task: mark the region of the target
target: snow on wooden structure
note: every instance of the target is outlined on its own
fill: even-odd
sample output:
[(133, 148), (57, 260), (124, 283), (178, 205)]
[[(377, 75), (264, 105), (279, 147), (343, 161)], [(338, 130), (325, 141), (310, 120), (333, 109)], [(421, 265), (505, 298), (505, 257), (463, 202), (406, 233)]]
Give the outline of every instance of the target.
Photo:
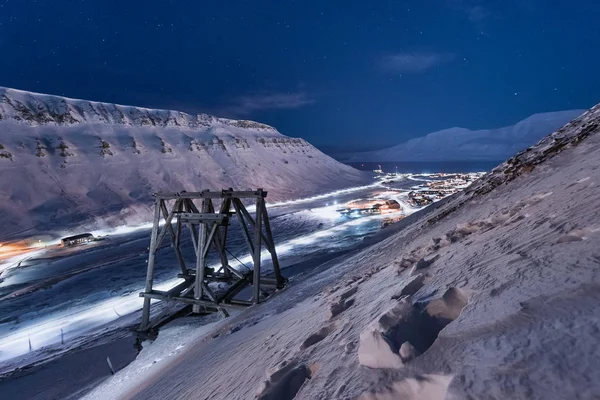
[[(145, 291), (139, 294), (144, 298), (144, 303), (140, 331), (147, 331), (152, 327), (150, 320), (151, 299), (174, 301), (192, 305), (192, 312), (199, 313), (210, 309), (217, 310), (228, 316), (227, 309), (247, 306), (258, 303), (269, 294), (269, 288), (282, 289), (287, 281), (282, 275), (280, 269), (265, 202), (267, 192), (262, 189), (254, 191), (235, 191), (231, 188), (227, 190), (155, 194), (154, 216), (149, 251)], [(170, 237), (175, 256), (181, 271), (176, 275), (184, 281), (166, 291), (160, 291), (153, 288), (156, 254), (166, 237)], [(234, 216), (239, 221), (240, 229), (252, 258), (253, 269), (243, 273), (229, 265), (227, 245), (227, 231)], [(195, 252), (195, 264), (192, 269), (186, 265), (181, 248), (181, 239), (185, 231), (189, 231)], [(261, 252), (264, 245), (271, 257), (274, 277), (261, 276)], [(211, 249), (215, 251), (220, 261), (220, 268), (207, 268), (206, 263), (207, 257)], [(255, 211), (253, 217), (245, 206), (243, 200), (255, 200)], [(252, 287), (251, 296), (240, 299), (240, 293), (248, 286)], [(220, 284), (221, 290), (210, 284)]]

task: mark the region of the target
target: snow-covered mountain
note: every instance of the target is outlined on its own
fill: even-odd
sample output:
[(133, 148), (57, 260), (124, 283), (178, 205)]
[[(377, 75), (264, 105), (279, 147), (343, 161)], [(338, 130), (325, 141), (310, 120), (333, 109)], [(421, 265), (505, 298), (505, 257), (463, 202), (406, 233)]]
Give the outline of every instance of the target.
[(354, 153), (339, 158), (343, 160), (359, 162), (438, 161), (486, 160), (497, 161), (505, 159), (515, 153), (532, 145), (545, 136), (553, 132), (581, 114), (586, 110), (570, 110), (566, 111), (535, 114), (519, 122), (515, 125), (497, 129), (481, 130), (474, 131), (462, 128), (452, 128), (431, 133), (423, 137), (416, 138), (395, 146), (375, 151)]
[(146, 109), (39, 94), (0, 87), (0, 219), (3, 223), (0, 232), (3, 239), (51, 230), (57, 227), (98, 226), (141, 222), (150, 220), (149, 207), (153, 192), (232, 188), (243, 189), (262, 187), (269, 192), (267, 199), (271, 201), (295, 198), (363, 182), (365, 178), (363, 174), (326, 156), (303, 139), (287, 137), (272, 127), (252, 121), (223, 119), (203, 114), (193, 115), (175, 111)]
[(361, 243), (362, 249), (324, 264), (265, 303), (210, 326), (183, 322), (162, 329), (157, 341), (143, 349), (137, 360), (95, 389), (86, 399), (122, 398), (149, 399), (209, 397), (213, 399), (358, 399), (362, 400), (537, 399), (600, 399), (600, 349), (598, 345), (600, 293), (600, 104), (529, 149), (515, 155), (466, 190), (420, 211)]

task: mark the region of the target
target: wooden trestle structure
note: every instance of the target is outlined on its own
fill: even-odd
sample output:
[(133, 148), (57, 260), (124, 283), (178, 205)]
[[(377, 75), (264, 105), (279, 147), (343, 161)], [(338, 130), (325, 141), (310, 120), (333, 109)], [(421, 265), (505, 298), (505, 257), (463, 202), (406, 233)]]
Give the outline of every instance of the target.
[[(151, 299), (179, 302), (192, 305), (192, 312), (199, 313), (208, 310), (218, 310), (228, 316), (227, 310), (259, 303), (268, 293), (269, 287), (280, 289), (285, 286), (286, 280), (281, 273), (272, 234), (265, 202), (267, 192), (260, 189), (253, 191), (235, 191), (230, 189), (219, 191), (186, 192), (176, 193), (155, 193), (154, 215), (147, 267), (145, 291), (139, 294), (144, 300), (140, 331), (145, 332), (152, 328), (150, 317)], [(169, 290), (160, 291), (153, 288), (156, 254), (166, 237), (170, 237), (174, 254), (181, 269), (176, 276), (184, 280)], [(229, 264), (227, 245), (227, 232), (233, 216), (237, 217), (252, 260), (253, 268), (247, 272), (237, 270)], [(195, 253), (195, 264), (192, 269), (187, 267), (181, 248), (181, 241), (185, 231), (189, 231)], [(261, 276), (261, 253), (263, 245), (271, 256), (274, 278)], [(211, 249), (215, 250), (220, 261), (220, 268), (208, 268), (206, 264), (207, 257)], [(254, 218), (244, 205), (243, 199), (254, 199), (256, 207)], [(252, 286), (252, 292), (244, 299), (234, 298), (248, 286)], [(212, 289), (210, 283), (221, 283), (221, 290)], [(165, 224), (160, 227), (162, 220)]]

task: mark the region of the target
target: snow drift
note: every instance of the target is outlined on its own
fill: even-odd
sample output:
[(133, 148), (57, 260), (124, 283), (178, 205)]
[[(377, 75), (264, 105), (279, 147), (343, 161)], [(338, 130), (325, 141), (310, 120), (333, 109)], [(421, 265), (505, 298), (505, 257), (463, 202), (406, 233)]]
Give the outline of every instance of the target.
[(462, 128), (452, 128), (431, 133), (423, 137), (416, 138), (395, 146), (375, 151), (356, 153), (338, 158), (348, 161), (363, 162), (433, 161), (451, 161), (482, 160), (500, 161), (532, 145), (543, 137), (551, 133), (573, 119), (582, 114), (585, 110), (570, 110), (566, 111), (535, 114), (521, 121), (515, 125), (497, 129), (479, 130), (474, 131)]
[(218, 324), (207, 333), (192, 329), (182, 351), (167, 333), (142, 351), (140, 358), (96, 389), (87, 398), (179, 399), (183, 398), (242, 399), (421, 399), (597, 399), (600, 395), (600, 348), (598, 344), (600, 295), (600, 105), (525, 151), (514, 156), (465, 191), (414, 214), (365, 243), (365, 248), (318, 267), (313, 275), (303, 281), (293, 280), (287, 289), (266, 302)]
[(154, 191), (192, 191), (232, 187), (242, 190), (261, 187), (269, 192), (268, 201), (283, 200), (326, 191), (364, 181), (361, 173), (326, 156), (303, 139), (286, 137), (272, 127), (252, 121), (223, 119), (203, 114), (193, 115), (175, 111), (157, 110), (80, 100), (0, 88), (0, 218), (3, 222), (0, 232), (2, 239), (23, 236), (57, 227), (98, 226), (146, 221), (150, 219), (148, 207)]

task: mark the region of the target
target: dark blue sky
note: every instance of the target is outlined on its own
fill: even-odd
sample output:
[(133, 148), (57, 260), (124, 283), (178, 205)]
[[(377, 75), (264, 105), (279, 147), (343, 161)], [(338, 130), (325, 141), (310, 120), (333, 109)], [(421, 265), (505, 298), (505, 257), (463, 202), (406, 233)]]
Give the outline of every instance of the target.
[(361, 148), (394, 144), (436, 130), (450, 127), (491, 128), (511, 124), (533, 113), (587, 107), (600, 101), (600, 4), (597, 0), (560, 1), (540, 0), (517, 0), (297, 1), (274, 0), (270, 1), (46, 0), (0, 0), (0, 85), (79, 98), (251, 119), (275, 125), (283, 134), (303, 137), (319, 146), (340, 145)]

